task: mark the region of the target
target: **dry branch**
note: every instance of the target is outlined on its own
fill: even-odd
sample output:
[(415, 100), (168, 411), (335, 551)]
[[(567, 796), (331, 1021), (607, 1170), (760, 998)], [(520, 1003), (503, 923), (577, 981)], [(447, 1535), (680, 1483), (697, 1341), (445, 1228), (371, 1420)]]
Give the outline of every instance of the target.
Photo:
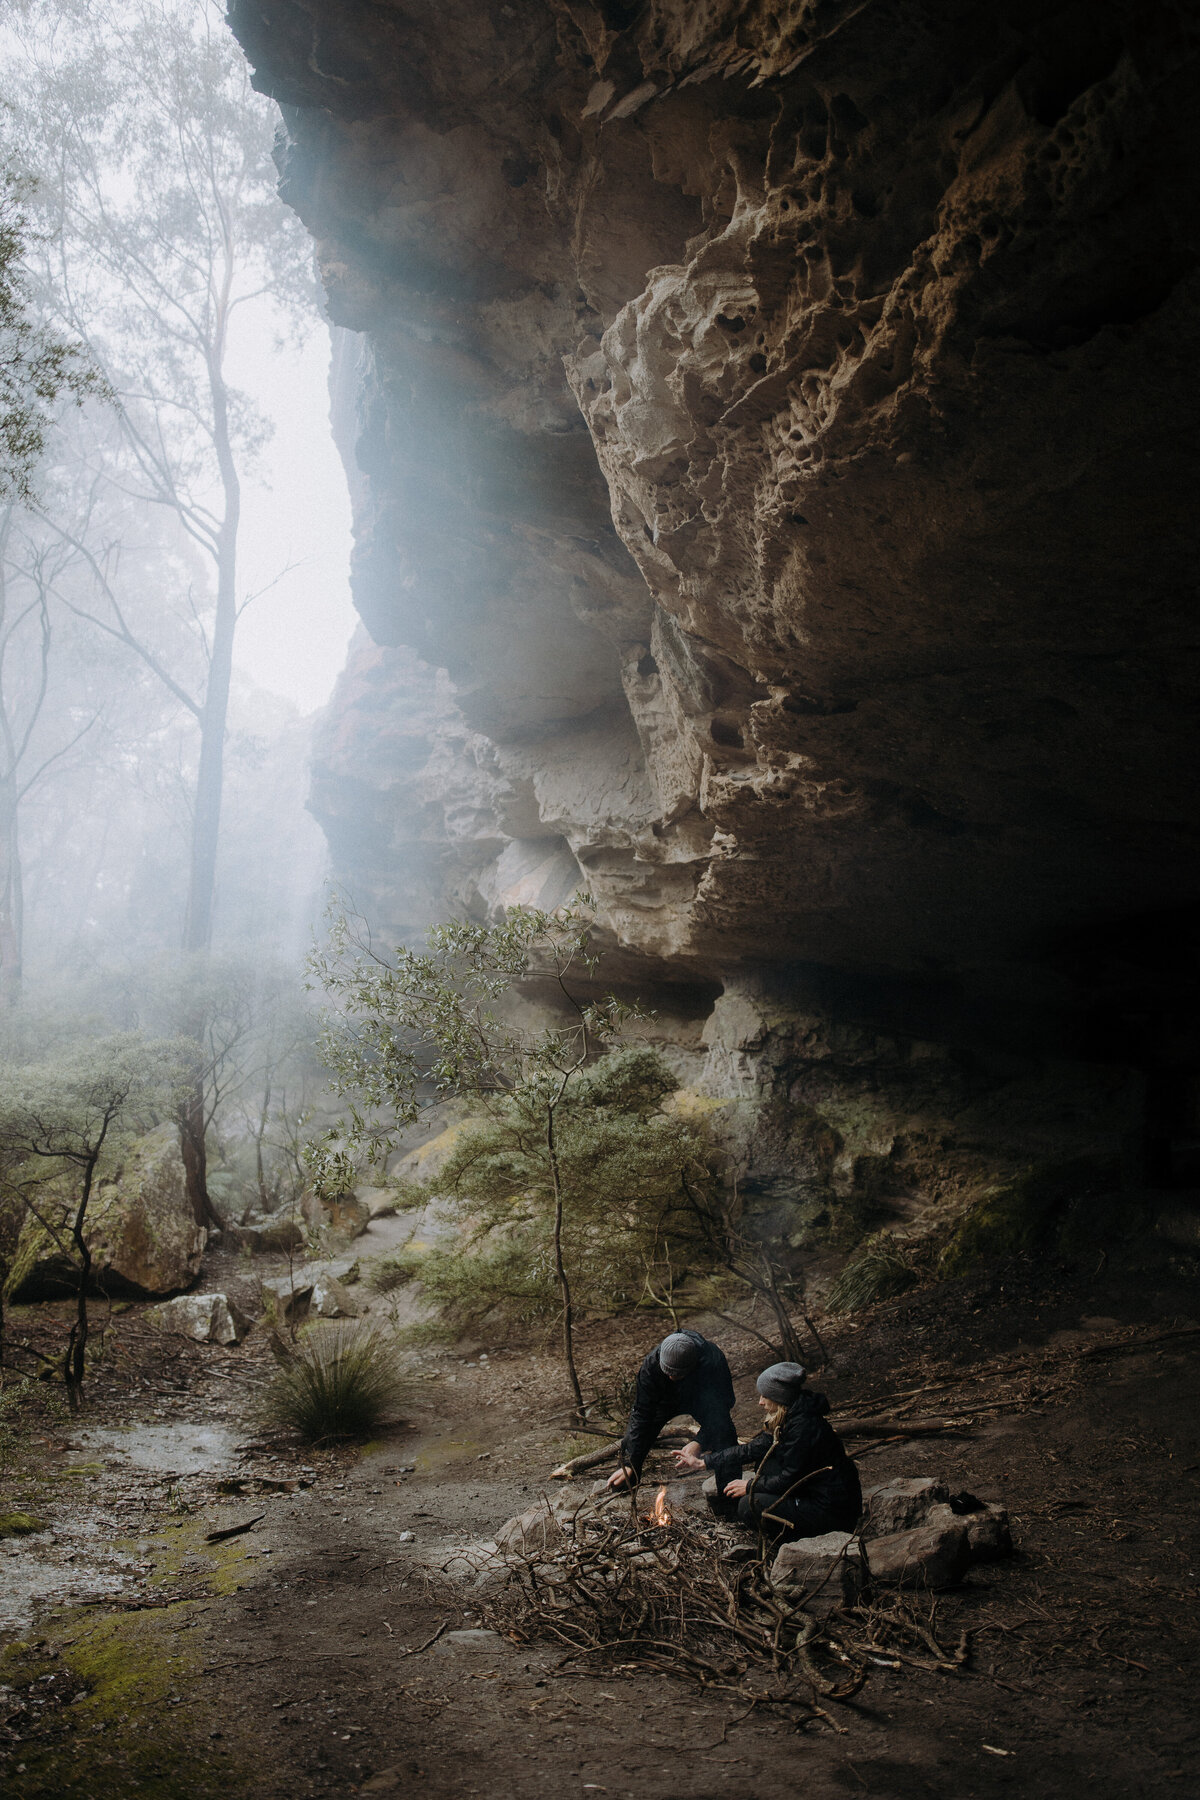
[[(651, 1523), (629, 1504), (621, 1509), (586, 1507), (564, 1524), (558, 1545), (541, 1547), (513, 1564), (508, 1583), (483, 1605), (490, 1625), (516, 1643), (548, 1639), (567, 1650), (566, 1664), (604, 1662), (613, 1673), (641, 1669), (678, 1674), (754, 1706), (774, 1709), (800, 1728), (819, 1719), (838, 1732), (842, 1729), (824, 1703), (846, 1702), (862, 1689), (885, 1636), (894, 1662), (904, 1660), (947, 1671), (958, 1669), (966, 1654), (945, 1650), (933, 1634), (932, 1615), (921, 1618), (903, 1603), (817, 1620), (804, 1611), (805, 1594), (783, 1593), (772, 1586), (764, 1557), (744, 1558), (751, 1541), (735, 1527), (687, 1514), (665, 1525)], [(934, 1646), (936, 1662), (925, 1654)]]
[[(584, 1453), (562, 1464), (551, 1472), (550, 1479), (569, 1479), (577, 1473), (581, 1473), (613, 1460), (623, 1440), (615, 1437), (598, 1449)], [(660, 1434), (652, 1447), (671, 1448), (692, 1441), (686, 1433), (677, 1431)]]

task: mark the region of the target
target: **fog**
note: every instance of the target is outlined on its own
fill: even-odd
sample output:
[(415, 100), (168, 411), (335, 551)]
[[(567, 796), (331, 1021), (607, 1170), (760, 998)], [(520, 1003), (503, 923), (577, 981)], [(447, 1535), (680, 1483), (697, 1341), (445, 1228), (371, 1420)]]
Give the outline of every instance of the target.
[[(306, 804), (312, 727), (343, 662), (354, 621), (349, 592), (350, 503), (329, 420), (331, 345), (307, 235), (276, 194), (281, 123), (276, 106), (255, 93), (219, 6), (203, 0), (39, 0), (10, 9), (0, 30), (0, 371), (0, 1047), (14, 1085), (25, 1070), (105, 1064), (112, 1033), (132, 1034), (150, 1059), (188, 1071), (139, 1113), (137, 1123), (174, 1122), (195, 1221), (215, 1229), (297, 1194), (301, 1122), (322, 1099), (303, 964), (325, 905), (326, 847)], [(0, 1282), (22, 1224), (18, 1153), (0, 1132)]]
[(251, 395), (274, 429), (244, 494), (241, 560), (246, 591), (260, 593), (239, 626), (234, 663), (250, 682), (310, 712), (327, 701), (356, 622), (349, 587), (351, 520), (347, 484), (329, 425), (329, 340), (325, 329), (313, 329), (302, 346), (279, 342), (269, 308), (247, 313), (231, 346), (230, 367), (235, 384)]

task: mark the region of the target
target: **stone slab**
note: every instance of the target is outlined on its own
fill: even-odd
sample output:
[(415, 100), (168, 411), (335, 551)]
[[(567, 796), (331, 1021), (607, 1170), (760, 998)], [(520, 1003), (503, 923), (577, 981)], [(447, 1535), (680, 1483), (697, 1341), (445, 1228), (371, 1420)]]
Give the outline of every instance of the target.
[(876, 1585), (938, 1590), (952, 1586), (961, 1580), (972, 1560), (967, 1525), (945, 1505), (933, 1508), (925, 1523), (911, 1529), (870, 1539), (864, 1545), (871, 1582)]
[(930, 1477), (896, 1479), (865, 1490), (863, 1498), (863, 1537), (881, 1537), (909, 1530), (923, 1523), (934, 1506), (948, 1501), (948, 1489), (946, 1484)]
[(802, 1605), (805, 1611), (816, 1617), (824, 1617), (836, 1609), (852, 1606), (857, 1602), (866, 1584), (866, 1566), (861, 1545), (853, 1534), (836, 1531), (814, 1537), (797, 1539), (783, 1545), (776, 1554), (770, 1570), (770, 1582), (783, 1594)]

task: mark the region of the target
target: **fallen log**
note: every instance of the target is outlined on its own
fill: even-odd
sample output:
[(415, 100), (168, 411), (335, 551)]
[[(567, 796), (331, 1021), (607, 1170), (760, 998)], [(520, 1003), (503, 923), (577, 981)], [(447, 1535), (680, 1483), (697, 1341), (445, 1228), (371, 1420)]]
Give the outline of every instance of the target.
[(1080, 1360), (1089, 1360), (1132, 1353), (1177, 1340), (1191, 1338), (1200, 1334), (1200, 1325), (1190, 1324), (1184, 1326), (1166, 1330), (1151, 1335), (1103, 1343), (1083, 1349), (1078, 1354)]
[[(615, 1438), (602, 1447), (573, 1458), (551, 1471), (550, 1479), (567, 1479), (614, 1459), (623, 1439)], [(652, 1448), (673, 1448), (694, 1440), (686, 1434), (678, 1431), (660, 1434)]]
[(964, 1418), (927, 1418), (910, 1421), (878, 1417), (835, 1424), (835, 1428), (842, 1439), (863, 1438), (879, 1438), (899, 1436), (912, 1438), (954, 1434), (973, 1430), (971, 1423)]

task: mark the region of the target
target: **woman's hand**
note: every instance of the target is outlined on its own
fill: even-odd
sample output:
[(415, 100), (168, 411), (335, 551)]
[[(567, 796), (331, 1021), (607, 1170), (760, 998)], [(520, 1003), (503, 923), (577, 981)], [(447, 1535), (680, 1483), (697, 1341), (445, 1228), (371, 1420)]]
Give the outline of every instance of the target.
[(733, 1499), (744, 1497), (747, 1491), (749, 1483), (747, 1478), (738, 1478), (726, 1484), (723, 1491), (725, 1497)]
[(698, 1441), (692, 1441), (673, 1453), (677, 1471), (682, 1472), (695, 1472), (703, 1469), (705, 1465)]

